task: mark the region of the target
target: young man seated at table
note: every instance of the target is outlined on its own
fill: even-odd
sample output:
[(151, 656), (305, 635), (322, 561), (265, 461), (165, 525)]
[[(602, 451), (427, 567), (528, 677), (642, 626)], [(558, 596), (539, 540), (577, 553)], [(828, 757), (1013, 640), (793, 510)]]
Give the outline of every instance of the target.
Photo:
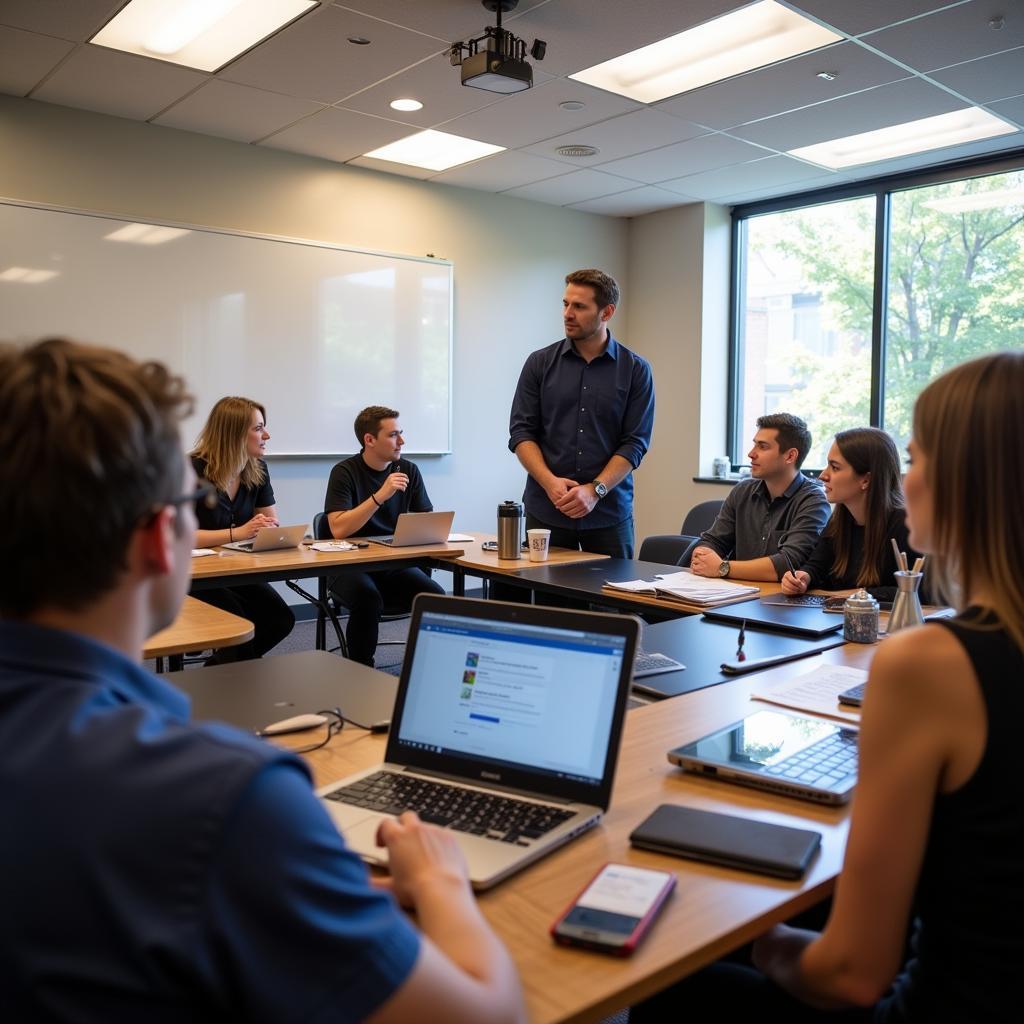
[[(400, 513), (433, 511), (419, 468), (400, 456), (404, 441), (398, 411), (383, 406), (370, 406), (359, 412), (353, 425), (361, 452), (335, 465), (330, 475), (324, 507), (333, 537), (393, 535)], [(443, 594), (443, 589), (422, 568), (412, 567), (371, 572), (347, 571), (331, 580), (330, 589), (336, 600), (349, 610), (346, 637), (350, 658), (373, 667), (380, 617), (386, 606), (407, 610), (418, 592)]]
[(790, 414), (777, 413), (759, 417), (749, 457), (751, 464), (751, 479), (735, 484), (711, 528), (703, 533), (691, 556), (691, 571), (700, 576), (775, 582), (808, 558), (829, 518), (829, 505), (821, 485), (799, 472), (811, 446), (811, 436), (803, 419)]
[[(122, 353), (49, 340), (23, 350), (0, 345), (0, 445), (0, 496), (7, 516), (0, 551), (0, 815), (6, 835), (0, 847), (0, 1016), (9, 1021), (332, 1021), (413, 1022), (427, 1005), (443, 1021), (522, 1021), (523, 1010), (513, 966), (475, 904), (451, 836), (408, 815), (382, 826), (379, 839), (390, 851), (392, 894), (415, 911), (420, 932), (345, 845), (312, 791), (308, 770), (298, 757), (225, 725), (190, 723), (187, 697), (140, 667), (144, 638), (173, 621), (188, 587), (198, 491), (177, 430), (192, 404), (181, 380), (156, 363), (139, 364)], [(25, 544), (30, 535), (61, 539), (59, 543)]]

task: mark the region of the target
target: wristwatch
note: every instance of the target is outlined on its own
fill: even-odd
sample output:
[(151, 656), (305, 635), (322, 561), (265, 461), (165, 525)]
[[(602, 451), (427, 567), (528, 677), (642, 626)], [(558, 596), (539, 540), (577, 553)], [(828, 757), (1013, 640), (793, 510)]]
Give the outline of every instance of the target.
[(718, 570), (718, 576), (721, 578), (726, 578), (730, 575), (731, 565), (728, 560), (722, 560)]
[(594, 487), (598, 499), (602, 499), (606, 497), (608, 493), (608, 488), (604, 483), (597, 479), (591, 482)]

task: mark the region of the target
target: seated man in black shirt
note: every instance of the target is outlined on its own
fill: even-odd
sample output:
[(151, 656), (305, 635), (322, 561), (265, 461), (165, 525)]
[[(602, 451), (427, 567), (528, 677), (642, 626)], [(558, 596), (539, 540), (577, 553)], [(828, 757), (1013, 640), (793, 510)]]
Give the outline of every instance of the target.
[[(434, 510), (416, 465), (400, 457), (404, 441), (396, 410), (373, 405), (359, 412), (353, 427), (361, 447), (360, 453), (335, 465), (329, 480), (324, 507), (334, 538), (394, 534), (399, 514)], [(423, 569), (412, 567), (372, 572), (349, 571), (331, 580), (330, 589), (337, 601), (350, 609), (346, 637), (351, 659), (373, 666), (380, 617), (385, 606), (407, 608), (419, 592), (444, 593)]]

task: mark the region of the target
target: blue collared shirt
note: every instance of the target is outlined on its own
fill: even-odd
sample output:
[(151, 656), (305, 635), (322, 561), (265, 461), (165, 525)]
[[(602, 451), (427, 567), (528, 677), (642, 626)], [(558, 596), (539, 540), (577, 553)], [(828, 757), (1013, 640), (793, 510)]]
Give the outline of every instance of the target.
[(310, 788), (308, 773), (300, 760), (228, 726), (190, 723), (188, 698), (109, 648), (79, 635), (21, 623), (0, 622), (0, 960), (0, 1019), (15, 1021), (257, 1021), (358, 1021), (374, 1011), (404, 982), (418, 957), (419, 937), (389, 897), (370, 888), (365, 867), (346, 847)]
[[(655, 404), (653, 377), (649, 363), (609, 336), (606, 351), (587, 364), (568, 338), (530, 354), (523, 368), (511, 407), (509, 448), (513, 452), (524, 440), (538, 443), (547, 466), (554, 474), (583, 484), (595, 480), (612, 455), (620, 455), (636, 469), (649, 448), (653, 428)], [(572, 520), (554, 508), (544, 489), (530, 476), (527, 481), (523, 499), (528, 512), (548, 525), (576, 529), (596, 529), (620, 523), (632, 514), (633, 479), (630, 473), (582, 520)]]

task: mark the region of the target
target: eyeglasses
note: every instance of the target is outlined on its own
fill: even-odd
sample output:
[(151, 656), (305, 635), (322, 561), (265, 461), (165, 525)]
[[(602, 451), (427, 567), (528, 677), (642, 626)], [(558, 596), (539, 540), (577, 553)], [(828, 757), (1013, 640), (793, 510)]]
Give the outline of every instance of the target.
[(140, 521), (144, 525), (150, 525), (162, 509), (169, 506), (175, 507), (189, 503), (202, 503), (204, 507), (211, 510), (216, 508), (218, 501), (216, 487), (210, 482), (204, 480), (197, 485), (196, 489), (188, 493), (171, 498), (161, 502), (142, 516)]

